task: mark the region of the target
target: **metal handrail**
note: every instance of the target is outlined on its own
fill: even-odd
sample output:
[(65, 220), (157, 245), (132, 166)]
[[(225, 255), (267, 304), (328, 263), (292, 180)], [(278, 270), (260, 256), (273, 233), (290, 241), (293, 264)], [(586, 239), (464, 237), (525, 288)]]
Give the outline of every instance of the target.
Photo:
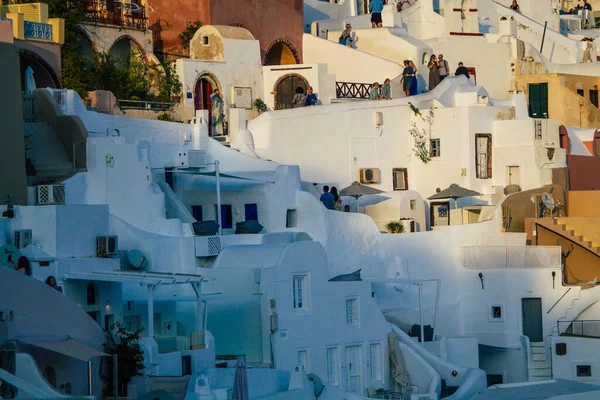
[(352, 98), (369, 99), (369, 92), (371, 88), (372, 84), (365, 83), (345, 82), (336, 82), (336, 98)]
[(548, 315), (552, 310), (569, 292), (572, 288), (569, 288), (556, 302), (547, 312)]
[[(557, 321), (557, 327), (559, 335), (573, 336), (582, 337), (596, 338), (600, 338), (600, 320), (573, 320), (571, 321)], [(596, 332), (590, 332), (586, 335), (584, 331), (584, 326), (592, 324), (592, 323), (597, 327)], [(561, 324), (568, 324), (567, 330), (571, 327), (571, 332), (561, 332)], [(581, 326), (581, 333), (573, 332), (577, 326)]]
[(126, 109), (151, 110), (170, 110), (177, 104), (170, 102), (157, 102), (137, 100), (117, 100), (117, 104), (119, 108), (123, 110)]

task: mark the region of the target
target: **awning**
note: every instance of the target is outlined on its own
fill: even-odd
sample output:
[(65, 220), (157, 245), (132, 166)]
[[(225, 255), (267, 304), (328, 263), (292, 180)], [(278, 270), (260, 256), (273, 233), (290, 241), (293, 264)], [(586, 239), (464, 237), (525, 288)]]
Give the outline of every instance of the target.
[(97, 271), (86, 273), (66, 273), (62, 275), (63, 279), (99, 281), (129, 283), (136, 283), (150, 285), (163, 285), (184, 284), (198, 282), (206, 282), (211, 280), (200, 275), (172, 273), (146, 272), (122, 271)]
[(67, 339), (67, 340), (55, 342), (30, 342), (24, 341), (24, 343), (49, 350), (58, 353), (86, 362), (95, 357), (104, 356), (110, 356), (110, 355), (96, 350), (73, 339)]

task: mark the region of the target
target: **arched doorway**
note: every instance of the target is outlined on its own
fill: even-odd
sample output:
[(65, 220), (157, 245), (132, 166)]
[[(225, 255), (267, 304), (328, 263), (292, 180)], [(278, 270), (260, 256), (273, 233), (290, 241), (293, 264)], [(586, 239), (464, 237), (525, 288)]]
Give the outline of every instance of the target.
[(267, 51), (264, 61), (264, 65), (281, 65), (300, 64), (298, 53), (292, 44), (288, 40), (284, 39), (278, 39), (273, 42)]
[(87, 34), (83, 31), (79, 29), (74, 29), (74, 38), (77, 49), (79, 51), (83, 54), (86, 59), (91, 59), (95, 53), (95, 49), (91, 40)]
[(118, 63), (126, 66), (136, 62), (146, 64), (147, 62), (145, 53), (140, 45), (132, 38), (128, 36), (122, 36), (114, 42), (108, 53), (111, 58)]
[(51, 366), (47, 366), (44, 370), (43, 375), (48, 383), (53, 387), (56, 388), (56, 373), (55, 369)]
[(35, 53), (29, 50), (21, 49), (20, 52), (20, 60), (21, 86), (22, 90), (25, 90), (25, 72), (29, 66), (33, 71), (34, 80), (37, 88), (60, 88), (60, 83), (57, 75), (51, 66), (41, 57)]
[(300, 75), (296, 74), (289, 74), (280, 78), (276, 83), (274, 87), (275, 93), (275, 109), (279, 109), (292, 108), (293, 100), (297, 87), (302, 87), (305, 92), (309, 85), (306, 79)]
[(221, 90), (219, 83), (211, 74), (205, 73), (200, 75), (196, 82), (194, 90), (194, 111), (201, 110), (208, 110), (208, 119), (209, 135), (212, 135), (212, 103), (211, 96), (216, 88), (217, 89)]

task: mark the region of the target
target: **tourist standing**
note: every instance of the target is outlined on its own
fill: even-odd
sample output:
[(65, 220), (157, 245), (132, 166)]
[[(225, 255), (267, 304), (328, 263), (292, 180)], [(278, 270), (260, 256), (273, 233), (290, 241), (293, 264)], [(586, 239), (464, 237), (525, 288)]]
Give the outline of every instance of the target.
[(369, 90), (369, 99), (372, 100), (377, 100), (381, 99), (381, 96), (379, 90), (379, 83), (375, 81)]
[(308, 106), (316, 105), (318, 100), (317, 97), (317, 96), (314, 92), (313, 94), (313, 90), (312, 86), (307, 87), (307, 91), (305, 105)]
[(413, 69), (410, 67), (408, 59), (403, 62), (405, 67), (402, 74), (403, 75), (401, 80), (403, 83), (403, 89), (406, 97), (410, 97), (410, 89), (412, 84), (413, 78)]
[(520, 12), (520, 7), (518, 3), (517, 4), (517, 0), (513, 0), (511, 5), (510, 8), (512, 10), (516, 12)]
[(323, 194), (321, 194), (320, 199), (320, 200), (323, 204), (328, 210), (333, 210), (335, 200), (333, 195), (329, 191), (329, 186), (325, 185), (324, 187), (323, 185)]
[(218, 136), (223, 134), (223, 116), (224, 118), (223, 109), (223, 99), (219, 89), (215, 89), (213, 93), (210, 96), (212, 104), (212, 136)]
[(383, 85), (381, 88), (381, 98), (385, 100), (391, 100), (391, 82), (389, 78), (387, 80), (386, 78)]
[(297, 108), (306, 106), (306, 95), (303, 88), (300, 86), (298, 86), (295, 92), (292, 103), (292, 108)]
[(409, 92), (410, 96), (417, 95), (418, 93), (417, 69), (416, 66), (412, 60), (409, 60), (409, 65), (413, 70), (413, 77), (411, 85)]
[(332, 194), (334, 198), (334, 202), (333, 209), (337, 211), (342, 211), (342, 200), (338, 193), (338, 191), (336, 187), (331, 187), (330, 193)]
[(16, 270), (17, 271), (22, 273), (28, 276), (32, 276), (32, 272), (31, 265), (29, 259), (25, 256), (21, 256), (18, 260), (15, 268)]
[(339, 39), (339, 43), (348, 47), (354, 48), (353, 47), (353, 46), (355, 38), (355, 33), (353, 32), (350, 24), (347, 24), (345, 29), (342, 33)]
[(448, 62), (444, 59), (442, 54), (438, 54), (438, 69), (440, 80), (440, 82), (444, 80), (448, 75), (450, 71), (450, 69), (448, 65)]
[(470, 76), (467, 69), (462, 62), (459, 62), (458, 64), (458, 68), (456, 69), (455, 76), (463, 75), (466, 76), (467, 79), (470, 79)]
[(372, 28), (375, 28), (382, 27), (382, 18), (381, 13), (383, 10), (383, 0), (371, 0), (369, 6), (369, 11), (371, 14), (371, 18)]
[(60, 292), (62, 292), (62, 287), (57, 285), (57, 284), (56, 280), (54, 276), (50, 276), (46, 279), (45, 283), (49, 286)]
[(429, 62), (427, 66), (429, 70), (429, 89), (430, 91), (434, 89), (439, 83), (440, 82), (439, 71), (439, 67), (436, 56), (432, 55)]

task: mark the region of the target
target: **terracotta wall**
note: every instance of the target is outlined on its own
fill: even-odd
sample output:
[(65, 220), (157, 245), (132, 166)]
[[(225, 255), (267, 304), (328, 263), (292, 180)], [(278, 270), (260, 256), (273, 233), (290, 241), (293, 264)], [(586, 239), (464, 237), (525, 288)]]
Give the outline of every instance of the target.
[(156, 11), (149, 14), (149, 19), (150, 28), (153, 32), (155, 53), (176, 53), (182, 49), (178, 36), (185, 28), (187, 21), (192, 22), (198, 19), (205, 25), (229, 25), (233, 24), (240, 25), (249, 30), (260, 43), (261, 49), (261, 57), (263, 61), (270, 44), (279, 39), (285, 39), (295, 48), (301, 60), (302, 42), (302, 35), (304, 31), (304, 15), (303, 0), (209, 0), (185, 0), (148, 0), (148, 4)]
[(569, 217), (600, 217), (600, 186), (598, 191), (570, 191), (568, 194), (568, 213)]
[[(555, 200), (565, 204), (565, 191), (563, 186), (554, 184), (556, 185), (516, 193), (505, 199), (502, 205), (503, 211), (503, 215), (505, 223), (510, 216), (510, 225), (506, 232), (526, 232), (525, 225), (526, 218), (536, 218), (536, 205), (530, 201), (533, 194), (541, 194), (549, 191), (551, 187), (554, 187), (552, 195)], [(541, 197), (537, 197), (537, 203), (541, 202)], [(565, 214), (563, 209), (561, 215)], [(539, 213), (539, 204), (538, 211)]]
[(569, 171), (569, 179), (570, 189), (574, 191), (595, 190), (600, 191), (600, 157), (568, 155), (567, 158), (567, 163)]

